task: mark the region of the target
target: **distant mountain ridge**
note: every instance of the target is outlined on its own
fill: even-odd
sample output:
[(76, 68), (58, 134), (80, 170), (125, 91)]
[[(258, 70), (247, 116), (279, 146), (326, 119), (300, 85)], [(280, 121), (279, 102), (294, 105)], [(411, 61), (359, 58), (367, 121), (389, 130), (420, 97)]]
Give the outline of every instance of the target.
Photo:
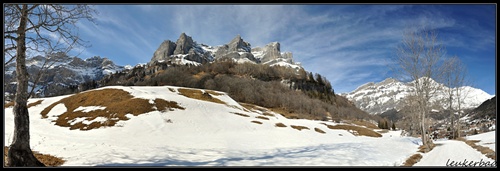
[[(63, 53), (55, 53), (48, 57), (38, 56), (33, 57), (26, 60), (27, 69), (29, 74), (29, 92), (31, 87), (35, 86), (34, 92), (36, 97), (42, 97), (60, 95), (61, 91), (72, 85), (76, 87), (80, 84), (87, 82), (100, 80), (106, 75), (124, 70), (130, 66), (121, 66), (117, 65), (112, 61), (107, 58), (103, 58), (98, 56), (91, 57), (86, 59), (82, 59), (77, 57), (71, 57)], [(4, 81), (6, 85), (4, 95), (8, 100), (15, 92), (16, 87), (15, 74), (16, 76), (15, 67), (15, 62), (5, 65)], [(35, 79), (42, 67), (46, 69), (37, 85), (34, 85)]]
[(276, 65), (286, 66), (298, 69), (302, 68), (299, 63), (293, 62), (293, 56), (291, 52), (281, 52), (279, 42), (272, 42), (263, 47), (258, 47), (252, 48), (250, 43), (243, 40), (239, 34), (228, 43), (223, 45), (211, 46), (202, 43), (198, 43), (189, 36), (184, 33), (182, 33), (179, 37), (176, 42), (170, 40), (166, 40), (160, 44), (160, 45), (153, 55), (150, 62), (163, 62), (179, 64), (183, 65), (188, 64), (197, 65), (209, 62), (212, 62), (218, 59), (231, 59), (239, 63), (248, 62), (259, 64)]
[[(341, 95), (347, 98), (355, 104), (359, 108), (371, 114), (380, 114), (391, 109), (400, 110), (403, 106), (403, 99), (415, 90), (411, 85), (415, 81), (404, 83), (392, 78), (388, 78), (378, 83), (370, 82), (362, 85), (353, 91), (348, 93), (342, 93)], [(460, 87), (462, 93), (461, 97), (466, 97), (463, 101), (461, 108), (465, 109), (469, 109), (477, 107), (485, 101), (493, 97), (493, 96), (479, 89), (468, 86)], [(431, 101), (435, 101), (445, 98), (447, 94), (443, 91), (447, 89), (447, 88), (439, 88), (435, 96)], [(437, 87), (439, 86), (443, 86), (431, 79), (433, 85)], [(441, 103), (443, 108), (447, 108), (447, 103)]]
[[(183, 65), (198, 65), (219, 60), (229, 59), (239, 63), (248, 62), (258, 64), (287, 66), (297, 70), (302, 69), (301, 64), (293, 62), (293, 57), (291, 52), (281, 52), (279, 42), (272, 42), (263, 47), (259, 47), (251, 48), (251, 44), (245, 41), (238, 35), (227, 44), (215, 46), (211, 46), (194, 41), (194, 40), (183, 32), (175, 42), (165, 39), (154, 53), (148, 64), (153, 65), (160, 63)], [(47, 56), (37, 56), (27, 59), (26, 63), (29, 75), (29, 89), (34, 86), (35, 88), (34, 92), (36, 97), (45, 97), (64, 94), (65, 89), (76, 87), (84, 83), (94, 81), (98, 81), (110, 74), (120, 72), (126, 69), (132, 69), (132, 66), (119, 66), (109, 59), (96, 56), (85, 59), (77, 57), (71, 57), (66, 54), (60, 52)], [(5, 66), (4, 81), (5, 90), (4, 95), (7, 100), (11, 99), (15, 93), (16, 82), (15, 81), (15, 61)], [(35, 79), (42, 67), (48, 69), (43, 74), (39, 82), (35, 86)], [(46, 62), (45, 66), (42, 65)]]

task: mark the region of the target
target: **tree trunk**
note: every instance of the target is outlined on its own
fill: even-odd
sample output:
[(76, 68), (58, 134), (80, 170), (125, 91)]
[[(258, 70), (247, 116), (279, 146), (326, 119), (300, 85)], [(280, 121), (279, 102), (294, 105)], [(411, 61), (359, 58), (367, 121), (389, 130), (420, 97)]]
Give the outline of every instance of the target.
[(14, 134), (13, 141), (8, 151), (8, 166), (13, 167), (25, 167), (46, 166), (35, 158), (30, 148), (29, 116), (27, 107), (28, 89), (28, 75), (25, 62), (26, 58), (26, 45), (25, 41), (28, 11), (28, 7), (26, 4), (22, 6), (20, 23), (17, 32), (18, 36), (17, 40), (16, 67), (16, 76), (17, 86), (13, 111), (14, 115)]

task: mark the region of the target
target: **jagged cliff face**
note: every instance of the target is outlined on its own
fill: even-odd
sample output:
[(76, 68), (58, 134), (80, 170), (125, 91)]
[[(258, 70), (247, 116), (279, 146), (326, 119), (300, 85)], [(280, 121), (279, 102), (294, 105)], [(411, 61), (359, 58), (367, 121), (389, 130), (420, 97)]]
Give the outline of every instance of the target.
[(169, 40), (166, 40), (160, 44), (159, 48), (155, 51), (151, 61), (158, 61), (174, 63), (179, 64), (200, 64), (209, 62), (213, 61), (213, 55), (209, 53), (203, 49), (202, 45), (198, 45), (192, 38), (184, 33), (182, 33), (175, 43)]
[[(77, 57), (70, 57), (62, 53), (57, 53), (48, 57), (38, 56), (27, 59), (26, 63), (29, 76), (29, 92), (34, 85), (36, 96), (40, 97), (50, 96), (58, 93), (56, 92), (65, 87), (78, 85), (82, 83), (100, 79), (107, 75), (124, 69), (124, 67), (116, 65), (109, 59), (96, 56), (83, 60)], [(16, 73), (15, 70), (15, 63), (11, 63), (5, 67), (4, 81), (5, 89), (5, 97), (10, 98), (15, 92), (16, 81), (15, 78)], [(45, 70), (42, 75), (37, 85), (34, 84), (38, 74), (41, 70)], [(47, 68), (46, 70), (42, 68)]]
[[(413, 82), (403, 83), (392, 78), (388, 78), (378, 83), (371, 82), (360, 86), (355, 90), (349, 93), (340, 94), (347, 98), (355, 104), (359, 108), (371, 114), (380, 114), (391, 109), (400, 110), (404, 105), (404, 99), (415, 91), (412, 86)], [(461, 93), (463, 94), (459, 97), (466, 98), (462, 100), (461, 106), (463, 109), (474, 108), (478, 106), (483, 102), (493, 97), (482, 90), (467, 86), (459, 87)], [(435, 110), (448, 109), (448, 104), (444, 100), (447, 96), (445, 92), (448, 88), (432, 80), (431, 81), (432, 83), (438, 90), (431, 99), (432, 102), (442, 109), (437, 109)], [(454, 107), (456, 105), (459, 103), (454, 103)]]
[(158, 62), (163, 62), (179, 64), (183, 65), (188, 64), (199, 65), (208, 62), (212, 62), (218, 59), (230, 59), (240, 63), (244, 62), (248, 62), (260, 64), (275, 65), (287, 66), (299, 69), (301, 68), (300, 64), (294, 62), (293, 57), (291, 52), (286, 52), (282, 53), (280, 50), (280, 44), (277, 42), (270, 43), (262, 48), (260, 47), (252, 48), (250, 43), (243, 40), (243, 39), (239, 34), (227, 44), (215, 46), (211, 46), (203, 44), (199, 44), (183, 32), (175, 43), (169, 40), (165, 40), (154, 53), (151, 62), (157, 61)]

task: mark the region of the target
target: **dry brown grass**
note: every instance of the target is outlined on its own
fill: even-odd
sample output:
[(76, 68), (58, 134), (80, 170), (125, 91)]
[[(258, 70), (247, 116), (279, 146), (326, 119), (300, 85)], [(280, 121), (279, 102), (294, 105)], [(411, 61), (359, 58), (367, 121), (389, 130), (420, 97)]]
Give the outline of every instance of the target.
[(38, 101), (31, 103), (27, 105), (28, 108), (41, 104), (43, 100), (38, 100)]
[[(34, 156), (42, 163), (46, 166), (50, 167), (61, 166), (63, 163), (64, 165), (65, 160), (62, 159), (51, 155), (38, 153), (37, 151), (33, 151)], [(7, 164), (7, 156), (9, 148), (5, 146), (4, 147), (4, 168)]]
[(274, 112), (279, 114), (288, 119), (300, 119), (317, 120), (321, 120), (324, 119), (320, 116), (315, 116), (307, 114), (303, 114), (297, 113), (287, 110), (283, 108), (270, 108), (269, 110), (273, 111)]
[(386, 133), (390, 131), (386, 129), (381, 130), (377, 131), (379, 133)]
[(303, 129), (308, 129), (309, 131), (309, 128), (304, 126), (294, 125), (290, 125), (291, 127), (300, 131)]
[(270, 110), (274, 112), (279, 114), (288, 119), (300, 119), (299, 114), (292, 112), (289, 111), (282, 108), (270, 108)]
[(240, 102), (238, 102), (243, 108), (244, 106), (244, 110), (247, 111), (255, 111), (257, 110), (263, 112), (267, 111), (267, 109), (257, 106), (253, 104), (244, 103)]
[(415, 154), (411, 156), (404, 162), (403, 166), (412, 166), (418, 162), (420, 161), (423, 156), (422, 155), (417, 153), (418, 154)]
[(217, 103), (222, 104), (226, 104), (226, 103), (216, 98), (212, 97), (211, 92), (210, 94), (207, 90), (207, 93), (204, 93), (200, 90), (193, 89), (189, 89), (179, 88), (178, 90), (180, 94), (189, 98), (191, 98), (205, 101)]
[(167, 101), (163, 99), (158, 99), (158, 98), (154, 100), (154, 102), (158, 111), (168, 111), (166, 110), (172, 111), (174, 108), (183, 110), (186, 109), (178, 105), (178, 103), (174, 101)]
[(456, 139), (464, 142), (473, 148), (485, 155), (489, 158), (496, 160), (496, 152), (489, 148), (475, 144), (481, 141), (479, 140), (467, 140), (461, 137), (461, 138)]
[(193, 76), (193, 77), (199, 80), (204, 76), (209, 74), (207, 73), (206, 73), (203, 71), (198, 73), (194, 75)]
[(222, 93), (211, 90), (206, 90), (204, 91), (212, 95), (218, 96), (225, 95)]
[[(43, 100), (38, 100), (38, 101), (31, 103), (28, 104), (27, 107), (28, 108), (41, 104)], [(12, 101), (7, 103), (4, 105), (4, 108), (8, 108), (9, 107), (14, 106), (14, 102)]]
[(375, 129), (379, 129), (376, 125), (370, 122), (362, 120), (348, 120), (345, 122), (357, 125), (364, 126), (367, 128)]
[[(46, 118), (51, 109), (58, 104), (63, 103), (67, 109), (66, 112), (58, 116), (56, 120), (56, 125), (67, 127), (71, 129), (89, 130), (105, 126), (114, 126), (119, 120), (128, 120), (125, 114), (131, 114), (135, 116), (153, 111), (155, 106), (160, 111), (173, 110), (174, 108), (183, 110), (184, 108), (178, 105), (177, 102), (167, 101), (160, 99), (154, 99), (155, 104), (150, 104), (149, 100), (137, 98), (135, 98), (126, 91), (118, 89), (103, 89), (101, 90), (94, 90), (76, 94), (60, 100), (50, 105), (41, 112), (42, 118)], [(89, 112), (73, 111), (80, 106), (84, 107), (87, 106), (98, 106), (107, 107), (103, 110), (94, 110)], [(106, 118), (107, 122), (93, 122), (89, 124), (84, 124), (83, 121), (71, 124), (76, 118), (84, 118), (88, 121), (92, 121), (98, 117)]]
[(251, 117), (248, 115), (239, 113), (231, 112), (234, 114), (239, 115), (245, 117)]
[(254, 120), (250, 122), (253, 122), (251, 123), (262, 124), (262, 122)]
[(331, 125), (323, 123), (321, 123), (325, 125), (330, 129), (340, 129), (347, 130), (353, 134), (353, 135), (360, 136), (360, 135), (363, 136), (378, 137), (382, 137), (382, 135), (370, 129), (362, 127), (350, 125), (345, 125), (341, 124), (337, 125)]
[(316, 132), (326, 134), (324, 133), (327, 133), (322, 130), (318, 128), (314, 128), (314, 129)]
[(278, 127), (288, 127), (282, 123), (276, 123), (275, 126)]
[(269, 120), (269, 118), (261, 116), (257, 116), (256, 118), (257, 118), (265, 120)]
[(425, 153), (431, 151), (436, 145), (434, 143), (430, 143), (430, 149), (427, 149), (427, 147), (423, 145), (419, 146), (419, 147), (418, 150), (419, 148), (418, 152)]
[(10, 102), (9, 102), (5, 104), (4, 103), (4, 108), (8, 108), (9, 107), (14, 106), (14, 102), (12, 101)]
[(274, 114), (272, 114), (268, 112), (264, 112), (263, 115), (267, 116), (274, 117)]

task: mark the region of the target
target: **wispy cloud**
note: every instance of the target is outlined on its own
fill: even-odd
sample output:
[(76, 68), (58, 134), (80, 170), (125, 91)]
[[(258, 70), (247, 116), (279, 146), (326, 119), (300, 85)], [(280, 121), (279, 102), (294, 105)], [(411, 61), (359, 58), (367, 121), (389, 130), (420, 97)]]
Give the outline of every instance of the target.
[(163, 40), (176, 41), (180, 33), (184, 32), (198, 42), (210, 45), (221, 45), (227, 43), (238, 34), (253, 47), (262, 46), (275, 41), (280, 42), (282, 51), (292, 52), (296, 62), (301, 62), (306, 70), (326, 76), (331, 82), (336, 91), (340, 93), (354, 90), (358, 86), (371, 81), (381, 81), (391, 75), (387, 66), (391, 61), (387, 59), (394, 54), (395, 48), (401, 39), (403, 31), (409, 25), (429, 26), (438, 30), (445, 46), (450, 47), (449, 54), (457, 53), (457, 49), (468, 52), (460, 54), (471, 56), (473, 52), (482, 54), (495, 48), (495, 17), (489, 16), (495, 12), (495, 8), (485, 10), (480, 6), (469, 7), (453, 10), (456, 6), (436, 5), (342, 5), (333, 4), (329, 5), (137, 5), (119, 5), (97, 6), (101, 14), (98, 18), (99, 25), (79, 25), (84, 33), (93, 40), (93, 48), (88, 49), (87, 53), (114, 58), (126, 64), (147, 63), (156, 49)]

